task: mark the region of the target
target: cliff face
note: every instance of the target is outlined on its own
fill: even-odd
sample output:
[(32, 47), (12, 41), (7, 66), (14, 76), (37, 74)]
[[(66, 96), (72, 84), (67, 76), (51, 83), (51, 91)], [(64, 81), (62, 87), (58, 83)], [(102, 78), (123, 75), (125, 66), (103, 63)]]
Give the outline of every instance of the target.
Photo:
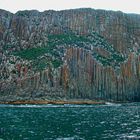
[(140, 53), (140, 15), (132, 14), (125, 14), (121, 12), (87, 9), (75, 9), (77, 10), (55, 11), (46, 11), (42, 12), (34, 11), (20, 11), (15, 14), (10, 13), (0, 9), (0, 100), (3, 101), (19, 100), (58, 99), (89, 99), (119, 101), (140, 101)]

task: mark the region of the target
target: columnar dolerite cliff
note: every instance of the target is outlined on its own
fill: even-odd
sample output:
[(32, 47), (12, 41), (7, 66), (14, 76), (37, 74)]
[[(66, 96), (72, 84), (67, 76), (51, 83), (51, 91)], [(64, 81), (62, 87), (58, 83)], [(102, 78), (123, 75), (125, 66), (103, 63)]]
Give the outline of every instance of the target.
[(47, 11), (41, 12), (35, 11), (20, 11), (15, 14), (2, 10), (0, 10), (0, 101), (31, 100), (49, 100), (80, 99), (107, 100), (112, 101), (140, 101), (140, 15), (132, 14), (125, 14), (121, 12), (87, 9), (74, 9), (76, 10), (52, 11)]

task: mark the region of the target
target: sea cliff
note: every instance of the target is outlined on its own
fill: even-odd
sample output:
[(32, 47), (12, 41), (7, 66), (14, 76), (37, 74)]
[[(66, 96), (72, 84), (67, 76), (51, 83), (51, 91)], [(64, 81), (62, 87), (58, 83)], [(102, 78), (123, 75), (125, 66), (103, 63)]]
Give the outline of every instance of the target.
[(120, 102), (133, 101), (140, 101), (140, 15), (134, 14), (126, 14), (119, 11), (118, 12), (101, 10), (87, 9), (73, 9), (75, 10), (53, 11), (52, 10), (43, 12), (35, 11), (20, 11), (14, 14), (4, 10), (0, 10), (0, 102), (23, 101), (55, 101), (83, 100)]

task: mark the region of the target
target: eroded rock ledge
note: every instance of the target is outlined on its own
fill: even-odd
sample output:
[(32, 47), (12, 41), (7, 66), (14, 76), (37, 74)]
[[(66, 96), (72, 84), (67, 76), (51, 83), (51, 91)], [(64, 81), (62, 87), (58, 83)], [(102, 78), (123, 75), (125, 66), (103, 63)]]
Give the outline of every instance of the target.
[(79, 100), (75, 99), (77, 100), (51, 100), (53, 101), (47, 100), (23, 100), (17, 101), (19, 100), (15, 101), (4, 102), (0, 102), (0, 104), (11, 104), (15, 105), (28, 104), (37, 104), (38, 105), (49, 104), (64, 105), (69, 104), (82, 105), (83, 104), (90, 105), (94, 104), (92, 105), (97, 105), (95, 104), (100, 105), (105, 104), (105, 102), (101, 101), (96, 102), (98, 101), (88, 100)]

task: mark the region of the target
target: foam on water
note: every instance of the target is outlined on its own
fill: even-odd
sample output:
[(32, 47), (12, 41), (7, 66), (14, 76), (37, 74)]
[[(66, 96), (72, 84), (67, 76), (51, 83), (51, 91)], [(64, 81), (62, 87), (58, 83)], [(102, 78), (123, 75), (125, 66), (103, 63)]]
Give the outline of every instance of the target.
[(56, 138), (56, 140), (86, 140), (82, 138), (81, 138), (78, 136), (73, 136), (75, 137), (70, 137), (60, 138)]
[(30, 104), (20, 105), (12, 105), (6, 104), (8, 105), (2, 104), (0, 104), (0, 107), (7, 107), (11, 108), (9, 107), (14, 108), (49, 108), (47, 107), (52, 108), (57, 108), (64, 107), (62, 108), (66, 107), (73, 108), (79, 107), (77, 108), (84, 108), (95, 107), (95, 105), (83, 105), (69, 104), (65, 104), (61, 105), (57, 104), (59, 105), (49, 104), (35, 105)]
[(109, 102), (104, 103), (109, 106), (121, 106), (121, 104)]

